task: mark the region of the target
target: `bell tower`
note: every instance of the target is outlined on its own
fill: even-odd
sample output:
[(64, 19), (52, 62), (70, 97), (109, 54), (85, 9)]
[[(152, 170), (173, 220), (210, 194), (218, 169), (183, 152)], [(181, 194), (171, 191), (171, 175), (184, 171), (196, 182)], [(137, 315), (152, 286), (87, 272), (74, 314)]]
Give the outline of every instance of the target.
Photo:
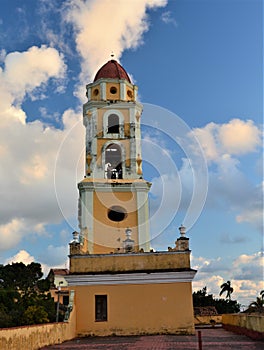
[(143, 179), (141, 147), (141, 132), (140, 123), (142, 111), (142, 106), (137, 100), (137, 86), (133, 85), (125, 69), (116, 60), (112, 59), (101, 67), (95, 76), (94, 81), (86, 86), (86, 95), (88, 100), (83, 106), (83, 123), (86, 129), (86, 149), (85, 178), (78, 184), (79, 194), (79, 216), (80, 242), (83, 253), (102, 254), (121, 251), (125, 250), (126, 232), (130, 232), (129, 238), (133, 245), (132, 250), (137, 251), (149, 251), (150, 247), (148, 194), (151, 184)]

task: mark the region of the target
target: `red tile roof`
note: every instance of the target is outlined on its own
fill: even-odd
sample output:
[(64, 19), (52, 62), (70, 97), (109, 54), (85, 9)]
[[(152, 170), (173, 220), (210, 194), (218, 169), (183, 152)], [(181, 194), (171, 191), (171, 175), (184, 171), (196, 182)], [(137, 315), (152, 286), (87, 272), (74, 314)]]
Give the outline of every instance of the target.
[(129, 82), (131, 83), (130, 79), (127, 73), (123, 67), (116, 61), (114, 60), (110, 60), (99, 69), (95, 76), (94, 81), (94, 82), (101, 78), (123, 79), (125, 79)]
[(69, 270), (68, 269), (64, 269), (55, 268), (53, 269), (50, 270), (55, 274), (53, 275), (65, 275), (69, 274)]

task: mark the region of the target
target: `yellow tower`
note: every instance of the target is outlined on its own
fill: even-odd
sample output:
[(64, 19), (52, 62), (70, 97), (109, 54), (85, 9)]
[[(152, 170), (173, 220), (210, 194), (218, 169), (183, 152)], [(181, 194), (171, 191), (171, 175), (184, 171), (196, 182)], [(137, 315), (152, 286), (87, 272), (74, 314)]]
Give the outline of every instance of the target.
[(99, 69), (92, 83), (86, 85), (86, 94), (89, 101), (83, 105), (83, 122), (86, 129), (86, 166), (84, 179), (78, 184), (79, 192), (79, 217), (80, 239), (84, 252), (88, 252), (94, 254), (121, 251), (125, 249), (126, 238), (130, 240), (134, 251), (144, 250), (149, 251), (150, 247), (148, 196), (148, 192), (151, 184), (143, 179), (142, 168), (140, 120), (143, 106), (137, 101), (137, 86), (132, 84), (127, 72), (116, 60), (111, 59)]
[(190, 265), (189, 239), (185, 235), (185, 226), (180, 226), (180, 235), (173, 248), (169, 247), (167, 251), (155, 252), (149, 249), (150, 237), (148, 223), (148, 192), (151, 184), (143, 179), (142, 172), (140, 123), (142, 107), (137, 101), (137, 87), (132, 84), (125, 70), (114, 60), (109, 60), (97, 73), (93, 82), (87, 85), (88, 102), (84, 104), (83, 118), (86, 129), (86, 176), (78, 185), (80, 194), (79, 207), (79, 219), (80, 233), (73, 232), (73, 240), (70, 244), (70, 270), (66, 278), (70, 291), (70, 302), (68, 310), (72, 310), (70, 318), (71, 325), (75, 328), (76, 336), (98, 335), (165, 334), (194, 334), (194, 326), (192, 296), (192, 281), (196, 272)]

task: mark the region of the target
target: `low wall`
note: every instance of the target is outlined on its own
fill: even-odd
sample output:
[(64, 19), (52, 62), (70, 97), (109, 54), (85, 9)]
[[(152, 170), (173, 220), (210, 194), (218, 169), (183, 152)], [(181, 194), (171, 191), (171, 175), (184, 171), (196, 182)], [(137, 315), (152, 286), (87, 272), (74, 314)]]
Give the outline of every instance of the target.
[(67, 340), (73, 339), (75, 336), (75, 316), (74, 311), (71, 313), (70, 322), (65, 322), (45, 324), (40, 325), (28, 326), (9, 328), (0, 329), (0, 350), (36, 350), (42, 347), (55, 344), (61, 343)]
[(212, 325), (212, 321), (214, 321), (216, 325), (217, 324), (221, 324), (222, 322), (222, 315), (216, 315), (200, 316), (196, 316), (198, 315), (194, 316), (194, 322), (195, 326), (202, 325)]
[(234, 332), (237, 333), (246, 335), (253, 339), (264, 339), (264, 314), (263, 316), (259, 315), (239, 314), (224, 314), (226, 315), (222, 315), (222, 320), (223, 328)]

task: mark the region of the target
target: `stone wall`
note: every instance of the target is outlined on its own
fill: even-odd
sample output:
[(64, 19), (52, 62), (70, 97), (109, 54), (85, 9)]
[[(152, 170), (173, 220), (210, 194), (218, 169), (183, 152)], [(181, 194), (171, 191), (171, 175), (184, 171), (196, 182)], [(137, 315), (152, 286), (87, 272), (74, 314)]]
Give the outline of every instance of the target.
[(70, 274), (74, 274), (83, 273), (81, 274), (111, 273), (147, 271), (147, 272), (154, 271), (160, 271), (158, 272), (181, 269), (190, 269), (190, 251), (178, 252), (180, 251), (171, 251), (169, 252), (156, 252), (124, 254), (110, 254), (72, 255), (70, 258)]
[(233, 332), (246, 335), (253, 339), (264, 339), (264, 315), (260, 315), (254, 314), (256, 315), (242, 314), (224, 314), (226, 315), (222, 315), (222, 323), (224, 328)]
[(36, 350), (42, 347), (55, 344), (61, 343), (67, 340), (73, 339), (75, 336), (75, 320), (74, 309), (72, 313), (71, 312), (70, 322), (53, 323), (40, 325), (28, 326), (9, 328), (0, 329), (0, 350)]

